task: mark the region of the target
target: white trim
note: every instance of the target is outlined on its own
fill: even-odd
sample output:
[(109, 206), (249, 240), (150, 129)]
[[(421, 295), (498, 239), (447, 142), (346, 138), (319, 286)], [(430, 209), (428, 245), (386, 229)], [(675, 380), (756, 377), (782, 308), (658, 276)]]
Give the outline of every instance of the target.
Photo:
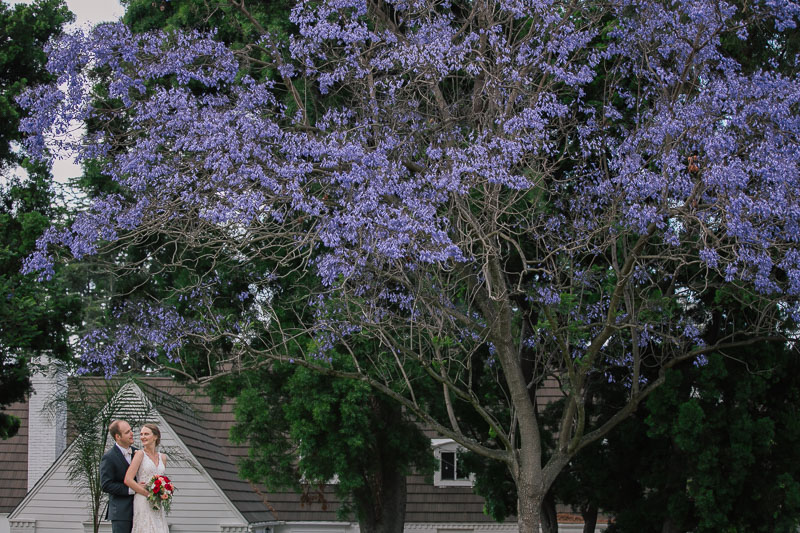
[(360, 529), (357, 522), (331, 521), (280, 521), (271, 526), (267, 531), (273, 533), (359, 533)]
[(33, 533), (36, 529), (36, 520), (9, 520), (10, 532), (13, 533), (25, 533), (29, 532)]
[(220, 529), (221, 533), (248, 533), (249, 529), (248, 525), (230, 525), (224, 524), (220, 525)]
[[(98, 531), (101, 533), (112, 533), (112, 525), (110, 521), (105, 520), (101, 520), (99, 526)], [(84, 533), (93, 533), (94, 529), (94, 524), (90, 521), (86, 521), (82, 523)]]
[(458, 471), (458, 454), (465, 450), (452, 439), (431, 439), (431, 446), (433, 449), (434, 457), (437, 462), (437, 469), (434, 471), (433, 482), (434, 487), (473, 487), (475, 480), (475, 475), (471, 472), (467, 479), (441, 479), (441, 455), (442, 451), (455, 453), (456, 463), (456, 475)]

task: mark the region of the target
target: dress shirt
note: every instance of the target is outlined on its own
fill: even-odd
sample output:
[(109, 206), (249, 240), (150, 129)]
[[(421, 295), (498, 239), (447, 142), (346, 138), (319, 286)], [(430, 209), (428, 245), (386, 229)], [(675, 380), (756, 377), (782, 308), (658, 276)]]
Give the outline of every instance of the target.
[[(130, 464), (132, 460), (132, 456), (131, 449), (129, 448), (124, 448), (118, 444), (115, 444), (119, 449), (122, 453), (128, 463), (129, 464)], [(129, 495), (134, 495), (135, 491), (129, 487), (128, 486)]]

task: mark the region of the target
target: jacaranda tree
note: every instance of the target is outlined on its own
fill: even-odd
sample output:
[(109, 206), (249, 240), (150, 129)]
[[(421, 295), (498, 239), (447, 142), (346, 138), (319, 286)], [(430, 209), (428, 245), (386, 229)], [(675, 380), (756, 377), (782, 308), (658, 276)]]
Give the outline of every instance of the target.
[[(233, 52), (206, 34), (174, 32), (133, 35), (123, 25), (107, 25), (58, 40), (50, 49), (50, 68), (59, 80), (26, 93), (32, 149), (50, 144), (102, 162), (120, 190), (100, 197), (70, 228), (49, 230), (25, 268), (47, 277), (55, 255), (123, 257), (126, 247), (146, 242), (154, 252), (133, 262), (107, 262), (116, 272), (141, 275), (181, 269), (192, 274), (170, 299), (143, 297), (118, 309), (119, 327), (98, 330), (84, 337), (85, 366), (112, 369), (122, 357), (147, 357), (179, 366), (183, 348), (229, 344), (229, 350), (210, 350), (202, 380), (290, 357), (295, 364), (370, 382), (432, 428), (474, 452), (507, 465), (518, 491), (517, 515), (522, 533), (538, 531), (540, 503), (555, 477), (578, 451), (607, 434), (664, 380), (664, 371), (682, 361), (767, 339), (787, 339), (796, 332), (800, 275), (798, 177), (800, 168), (797, 59), (786, 54), (786, 33), (795, 31), (800, 8), (795, 2), (591, 2), (552, 0), (324, 0), (298, 3), (290, 15), (295, 29), (289, 39), (274, 38), (262, 27), (258, 40)], [(536, 388), (555, 376), (566, 394), (555, 451), (543, 458), (536, 402)], [(615, 415), (596, 421), (584, 411), (586, 386), (595, 379), (617, 379), (630, 391)], [(233, 316), (212, 312), (234, 273), (249, 287), (239, 295), (251, 313)], [(369, 356), (355, 349), (349, 371), (328, 355), (366, 339), (381, 347)], [(76, 143), (61, 134), (76, 120), (107, 124)], [(750, 48), (761, 41), (762, 68), (742, 69), (734, 51)], [(743, 327), (732, 328), (724, 309), (732, 298), (753, 314)], [(481, 417), (484, 429), (459, 425), (459, 414), (469, 409)], [(444, 394), (436, 405), (417, 390), (433, 381)], [(93, 105), (93, 87), (108, 86), (104, 105)], [(296, 309), (297, 317), (283, 321), (275, 309)], [(230, 0), (245, 15), (247, 2)]]

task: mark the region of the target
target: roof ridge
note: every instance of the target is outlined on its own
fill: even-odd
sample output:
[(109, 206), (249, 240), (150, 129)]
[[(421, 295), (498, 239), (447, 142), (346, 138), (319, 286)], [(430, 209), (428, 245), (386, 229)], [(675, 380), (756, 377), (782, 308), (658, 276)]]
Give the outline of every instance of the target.
[[(152, 403), (154, 407), (160, 411), (164, 407), (185, 416), (188, 414), (190, 418), (197, 422), (203, 421), (203, 415), (190, 402), (163, 389), (147, 382), (147, 378), (143, 379), (138, 379), (134, 378), (134, 382), (142, 391), (148, 400)], [(188, 389), (184, 387), (182, 391), (188, 392)], [(173, 386), (179, 385), (172, 381)]]

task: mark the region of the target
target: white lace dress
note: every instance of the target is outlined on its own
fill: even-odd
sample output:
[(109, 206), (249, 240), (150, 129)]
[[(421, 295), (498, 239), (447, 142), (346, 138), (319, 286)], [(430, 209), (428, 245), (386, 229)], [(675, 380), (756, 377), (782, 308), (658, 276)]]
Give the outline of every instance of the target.
[[(166, 516), (163, 510), (153, 510), (146, 497), (138, 493), (134, 495), (132, 533), (169, 533)], [(147, 483), (155, 474), (162, 475), (165, 473), (165, 467), (160, 453), (158, 456), (158, 466), (148, 457), (146, 453), (143, 453), (143, 458), (137, 474), (137, 480)]]

